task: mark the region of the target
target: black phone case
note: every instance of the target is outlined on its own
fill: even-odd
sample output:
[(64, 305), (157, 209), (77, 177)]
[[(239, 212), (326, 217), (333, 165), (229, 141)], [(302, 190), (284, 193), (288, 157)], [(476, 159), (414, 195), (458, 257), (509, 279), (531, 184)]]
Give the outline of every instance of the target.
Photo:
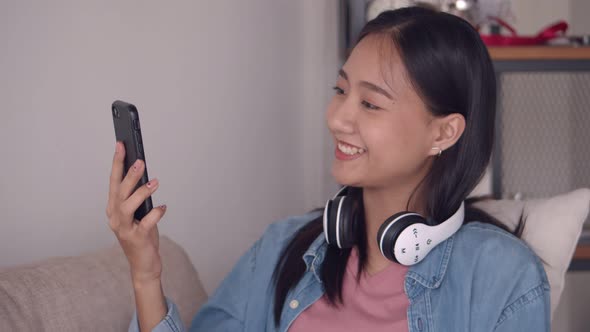
[[(137, 109), (134, 105), (118, 100), (113, 102), (112, 107), (112, 114), (115, 132), (116, 140), (123, 142), (126, 152), (124, 166), (124, 177), (129, 169), (137, 159), (143, 159), (145, 166), (145, 170), (135, 189), (144, 185), (149, 181), (145, 156), (138, 113)], [(150, 196), (139, 206), (134, 215), (136, 220), (140, 221), (143, 217), (149, 213), (153, 207), (151, 197)]]

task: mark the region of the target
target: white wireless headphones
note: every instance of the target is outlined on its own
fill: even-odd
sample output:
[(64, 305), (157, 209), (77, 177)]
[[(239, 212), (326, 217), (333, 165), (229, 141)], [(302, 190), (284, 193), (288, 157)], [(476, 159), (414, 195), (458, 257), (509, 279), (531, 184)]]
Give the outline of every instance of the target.
[[(377, 239), (381, 253), (390, 260), (407, 266), (419, 263), (434, 247), (456, 233), (463, 223), (465, 212), (464, 201), (451, 217), (437, 225), (431, 226), (427, 224), (426, 218), (415, 212), (405, 211), (397, 213), (385, 220), (378, 232)], [(335, 245), (339, 248), (351, 248), (355, 243), (356, 228), (358, 223), (360, 203), (356, 200), (349, 196), (349, 187), (343, 187), (333, 199), (328, 200), (324, 209), (323, 224), (325, 238), (329, 245)]]

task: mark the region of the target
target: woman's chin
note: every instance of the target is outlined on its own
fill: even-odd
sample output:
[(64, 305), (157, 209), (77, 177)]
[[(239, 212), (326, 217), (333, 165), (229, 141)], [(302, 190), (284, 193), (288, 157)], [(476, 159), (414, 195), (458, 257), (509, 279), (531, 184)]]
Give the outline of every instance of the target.
[(332, 166), (331, 173), (333, 178), (335, 182), (341, 185), (347, 186), (360, 187), (361, 185), (361, 180), (358, 176), (358, 173), (347, 170), (339, 165), (336, 161)]

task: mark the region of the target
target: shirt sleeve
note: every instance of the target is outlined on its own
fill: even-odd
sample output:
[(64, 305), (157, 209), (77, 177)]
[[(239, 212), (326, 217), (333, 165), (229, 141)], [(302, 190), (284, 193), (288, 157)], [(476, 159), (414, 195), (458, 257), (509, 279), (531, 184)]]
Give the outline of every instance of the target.
[(549, 288), (544, 285), (540, 285), (526, 293), (513, 303), (505, 308), (499, 321), (494, 330), (496, 332), (510, 332), (514, 331), (525, 332), (550, 332), (551, 323), (550, 320), (550, 311)]
[(261, 240), (258, 240), (239, 260), (205, 304), (199, 309), (192, 322), (190, 331), (229, 332), (236, 332), (244, 330), (244, 324), (248, 302), (253, 286), (256, 256)]
[[(176, 306), (170, 299), (166, 298), (166, 302), (168, 310), (166, 315), (159, 324), (152, 329), (152, 332), (184, 332), (185, 330), (177, 308)], [(137, 316), (137, 311), (135, 311), (132, 318), (131, 322), (129, 326), (128, 332), (140, 332), (139, 324)]]

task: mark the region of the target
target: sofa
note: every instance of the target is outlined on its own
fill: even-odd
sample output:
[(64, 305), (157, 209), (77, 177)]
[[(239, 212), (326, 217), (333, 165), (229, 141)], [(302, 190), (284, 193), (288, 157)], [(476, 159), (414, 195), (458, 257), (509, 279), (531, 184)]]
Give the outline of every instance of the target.
[[(112, 247), (74, 257), (54, 257), (32, 264), (0, 269), (0, 331), (127, 331), (135, 307), (128, 263), (121, 248), (116, 245)], [(189, 326), (192, 318), (201, 304), (205, 302), (207, 297), (198, 274), (185, 251), (176, 243), (166, 236), (160, 236), (160, 251), (163, 267), (162, 283), (165, 294), (177, 304), (185, 326)]]
[[(31, 264), (0, 269), (0, 331), (126, 331), (135, 307), (128, 263), (120, 247), (116, 245), (110, 248), (73, 257), (53, 257)], [(551, 312), (555, 311), (564, 286), (565, 275), (590, 208), (590, 189), (583, 188), (549, 198), (524, 201), (506, 200), (485, 200), (475, 204), (513, 229), (522, 214), (527, 223), (522, 238), (537, 254), (543, 262), (551, 287)], [(177, 304), (185, 326), (189, 326), (192, 318), (200, 306), (207, 298), (198, 274), (185, 251), (176, 243), (166, 236), (161, 236), (160, 249), (163, 266), (162, 284), (165, 294)]]

